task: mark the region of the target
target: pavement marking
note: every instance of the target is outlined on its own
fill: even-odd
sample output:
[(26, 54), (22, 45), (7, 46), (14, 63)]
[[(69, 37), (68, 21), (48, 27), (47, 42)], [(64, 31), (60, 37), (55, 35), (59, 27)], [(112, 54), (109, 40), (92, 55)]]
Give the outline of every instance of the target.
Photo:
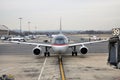
[(65, 73), (64, 72), (62, 60), (59, 60), (60, 72), (62, 80), (66, 80), (65, 77)]
[(7, 68), (3, 69), (0, 71), (1, 75), (2, 73), (12, 69), (14, 69), (14, 67), (9, 67)]
[(38, 80), (42, 79), (41, 78), (41, 76), (43, 72), (47, 59), (47, 57), (46, 57), (41, 70), (40, 74), (38, 78)]

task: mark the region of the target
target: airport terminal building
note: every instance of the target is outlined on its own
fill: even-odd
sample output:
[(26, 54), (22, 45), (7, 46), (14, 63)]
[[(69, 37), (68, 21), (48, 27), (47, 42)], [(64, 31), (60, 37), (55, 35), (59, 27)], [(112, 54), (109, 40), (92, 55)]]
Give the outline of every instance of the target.
[(9, 34), (9, 30), (7, 26), (3, 25), (0, 25), (0, 36), (4, 35), (8, 35)]

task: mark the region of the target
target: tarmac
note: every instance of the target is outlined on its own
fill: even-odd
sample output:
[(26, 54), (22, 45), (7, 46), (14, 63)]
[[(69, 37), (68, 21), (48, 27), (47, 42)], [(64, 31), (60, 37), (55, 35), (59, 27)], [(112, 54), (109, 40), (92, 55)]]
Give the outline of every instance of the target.
[[(42, 56), (45, 54), (41, 54), (40, 56), (36, 56), (32, 54), (32, 49), (36, 46), (25, 45), (11, 44), (6, 43), (2, 43), (1, 45), (0, 43), (0, 76), (4, 74), (11, 75), (16, 79), (14, 80), (61, 80), (61, 76), (60, 75), (58, 58), (56, 54), (51, 54), (51, 56), (50, 57), (46, 57)], [(83, 56), (78, 53), (78, 56), (71, 56), (71, 52), (66, 53), (63, 57), (63, 65), (65, 73), (66, 80), (120, 80), (120, 71), (119, 69), (115, 69), (114, 67), (107, 64), (108, 52), (107, 47), (108, 43), (107, 42), (105, 43), (100, 43), (88, 45), (85, 45), (89, 48), (89, 52), (88, 54)], [(42, 41), (47, 38), (42, 38), (41, 41)], [(33, 42), (35, 41), (31, 41), (29, 42)]]
[[(14, 76), (15, 80), (61, 80), (60, 76), (59, 65), (57, 57), (57, 55), (53, 55), (50, 57), (37, 57), (30, 55), (1, 55), (0, 58), (0, 75), (6, 74), (10, 74)], [(101, 54), (102, 53), (94, 54), (96, 53), (91, 53), (91, 54), (84, 56), (80, 56), (80, 55), (76, 57), (77, 56), (72, 57), (71, 55), (67, 55), (63, 56), (63, 63), (65, 72), (66, 80), (120, 80), (120, 70), (116, 69), (115, 68), (108, 65), (107, 64), (107, 55), (105, 53)]]

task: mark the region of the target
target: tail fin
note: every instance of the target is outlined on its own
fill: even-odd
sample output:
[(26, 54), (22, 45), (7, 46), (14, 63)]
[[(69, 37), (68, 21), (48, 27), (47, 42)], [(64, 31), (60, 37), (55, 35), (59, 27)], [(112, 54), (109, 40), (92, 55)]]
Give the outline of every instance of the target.
[(60, 32), (58, 33), (62, 34), (62, 29), (61, 20), (61, 16), (60, 19)]

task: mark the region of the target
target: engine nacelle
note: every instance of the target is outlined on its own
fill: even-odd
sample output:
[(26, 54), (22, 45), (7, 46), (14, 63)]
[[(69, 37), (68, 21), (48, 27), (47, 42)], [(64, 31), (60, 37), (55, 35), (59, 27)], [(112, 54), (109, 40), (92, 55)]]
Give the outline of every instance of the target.
[(88, 48), (86, 46), (82, 46), (83, 47), (80, 47), (79, 51), (81, 52), (79, 53), (86, 54), (88, 52)]
[(35, 47), (33, 50), (33, 54), (35, 55), (39, 55), (42, 51), (43, 50), (39, 47)]

